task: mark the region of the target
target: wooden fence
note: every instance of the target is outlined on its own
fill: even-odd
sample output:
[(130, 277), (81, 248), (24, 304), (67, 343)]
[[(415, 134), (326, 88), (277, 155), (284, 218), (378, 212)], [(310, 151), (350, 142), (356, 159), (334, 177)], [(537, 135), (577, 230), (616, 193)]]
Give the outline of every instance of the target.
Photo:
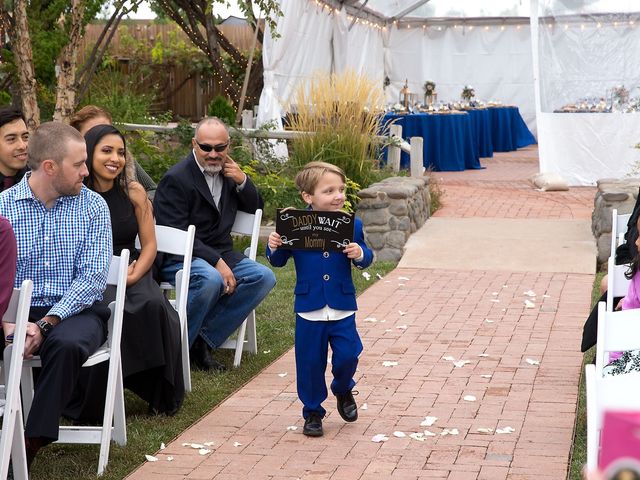
[[(188, 68), (179, 64), (157, 64), (151, 66), (152, 73), (143, 80), (142, 89), (148, 91), (154, 90), (157, 94), (157, 100), (153, 106), (153, 113), (172, 111), (174, 115), (192, 120), (198, 120), (206, 114), (207, 105), (216, 95), (225, 95), (221, 87), (211, 78), (204, 77), (199, 73), (190, 72)], [(156, 24), (146, 21), (129, 21), (120, 25), (112, 40), (109, 49), (109, 54), (116, 58), (120, 70), (129, 75), (130, 66), (131, 46), (126, 37), (132, 37), (138, 42), (142, 41), (149, 46), (145, 50), (148, 54), (147, 60), (151, 60), (150, 52), (157, 39), (167, 42), (172, 38), (189, 44), (190, 40), (175, 23), (163, 24)], [(250, 50), (253, 40), (253, 31), (246, 25), (223, 25), (219, 27), (226, 37), (241, 51)], [(82, 64), (96, 41), (103, 27), (101, 24), (91, 24), (87, 28), (79, 53), (79, 63)]]

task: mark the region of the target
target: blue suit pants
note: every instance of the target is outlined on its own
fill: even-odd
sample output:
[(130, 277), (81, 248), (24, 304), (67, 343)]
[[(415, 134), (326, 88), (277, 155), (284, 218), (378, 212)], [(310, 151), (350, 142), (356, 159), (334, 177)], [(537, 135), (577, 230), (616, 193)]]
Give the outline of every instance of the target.
[(355, 385), (354, 377), (358, 363), (358, 358), (363, 349), (362, 342), (356, 329), (355, 314), (340, 320), (334, 321), (308, 321), (296, 314), (295, 351), (298, 395), (303, 404), (303, 418), (307, 418), (311, 412), (318, 412), (323, 418), (327, 411), (321, 405), (328, 395), (325, 378), (329, 344), (332, 350), (332, 369), (333, 379), (331, 383), (331, 390), (334, 395), (347, 393), (352, 390)]

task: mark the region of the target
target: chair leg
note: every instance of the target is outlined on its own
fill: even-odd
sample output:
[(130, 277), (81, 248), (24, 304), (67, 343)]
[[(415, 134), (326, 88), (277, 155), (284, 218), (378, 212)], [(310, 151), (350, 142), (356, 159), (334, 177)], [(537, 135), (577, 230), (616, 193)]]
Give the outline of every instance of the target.
[(191, 381), (190, 369), (190, 365), (189, 346), (188, 333), (186, 325), (182, 329), (181, 342), (182, 356), (183, 378), (184, 387), (186, 392), (191, 392), (192, 388)]
[(118, 379), (116, 385), (115, 399), (113, 417), (113, 421), (114, 429), (112, 438), (119, 446), (125, 446), (127, 442), (125, 406), (124, 397), (122, 369), (120, 365), (118, 373)]
[(237, 331), (237, 336), (235, 342), (235, 352), (233, 366), (236, 367), (240, 366), (244, 343), (247, 323), (247, 319), (240, 325)]
[(256, 323), (255, 314), (255, 310), (253, 310), (247, 318), (247, 340), (246, 344), (244, 348), (248, 351), (253, 354), (258, 354), (257, 343)]
[[(12, 464), (13, 468), (13, 478), (18, 479), (28, 479), (28, 472), (26, 452), (23, 424), (22, 409), (18, 407), (13, 427), (13, 439), (11, 451)], [(3, 473), (6, 474), (6, 473), (3, 469)], [(2, 478), (6, 478), (3, 475)]]

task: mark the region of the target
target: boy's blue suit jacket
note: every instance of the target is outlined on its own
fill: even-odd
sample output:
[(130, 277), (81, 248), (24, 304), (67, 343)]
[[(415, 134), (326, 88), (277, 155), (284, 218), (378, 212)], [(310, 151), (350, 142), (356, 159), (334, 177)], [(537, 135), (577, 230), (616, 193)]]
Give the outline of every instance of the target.
[[(335, 251), (293, 250), (280, 247), (273, 253), (267, 245), (266, 254), (269, 261), (275, 267), (285, 266), (289, 257), (293, 256), (297, 275), (295, 290), (294, 312), (307, 312), (320, 309), (327, 305), (332, 308), (340, 310), (351, 311), (357, 310), (355, 290), (351, 275), (351, 260), (343, 253)], [(354, 242), (359, 244), (364, 254), (363, 259), (359, 262), (353, 262), (357, 268), (362, 269), (370, 265), (373, 259), (373, 252), (365, 245), (361, 219), (355, 217), (354, 236)]]

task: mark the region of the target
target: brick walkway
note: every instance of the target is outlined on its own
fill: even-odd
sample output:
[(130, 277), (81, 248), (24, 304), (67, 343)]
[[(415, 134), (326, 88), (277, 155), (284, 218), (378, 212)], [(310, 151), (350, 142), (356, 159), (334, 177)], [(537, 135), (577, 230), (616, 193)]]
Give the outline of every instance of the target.
[[(565, 478), (570, 452), (582, 355), (578, 351), (581, 327), (588, 310), (593, 276), (561, 273), (468, 271), (458, 266), (448, 270), (398, 268), (359, 297), (359, 328), (365, 347), (358, 373), (360, 417), (356, 423), (346, 425), (336, 412), (333, 396), (326, 403), (325, 437), (313, 439), (302, 436), (301, 408), (296, 396), (293, 351), (287, 353), (159, 453), (159, 462), (147, 463), (131, 475), (130, 479), (373, 479), (538, 479), (555, 480)], [(537, 218), (589, 218), (595, 190), (587, 187), (560, 194), (535, 192), (521, 180), (536, 170), (535, 148), (513, 155), (499, 154), (492, 160), (482, 159), (487, 170), (437, 174), (446, 193), (440, 216), (463, 216)], [(214, 442), (205, 456), (181, 444)], [(420, 426), (427, 416), (438, 417), (433, 426)], [(377, 434), (385, 434), (389, 440), (375, 444), (372, 439)], [(533, 301), (533, 308), (525, 308), (525, 300)], [(458, 434), (441, 435), (447, 429)], [(534, 291), (535, 299), (524, 293)], [(425, 429), (436, 435), (426, 437)]]

